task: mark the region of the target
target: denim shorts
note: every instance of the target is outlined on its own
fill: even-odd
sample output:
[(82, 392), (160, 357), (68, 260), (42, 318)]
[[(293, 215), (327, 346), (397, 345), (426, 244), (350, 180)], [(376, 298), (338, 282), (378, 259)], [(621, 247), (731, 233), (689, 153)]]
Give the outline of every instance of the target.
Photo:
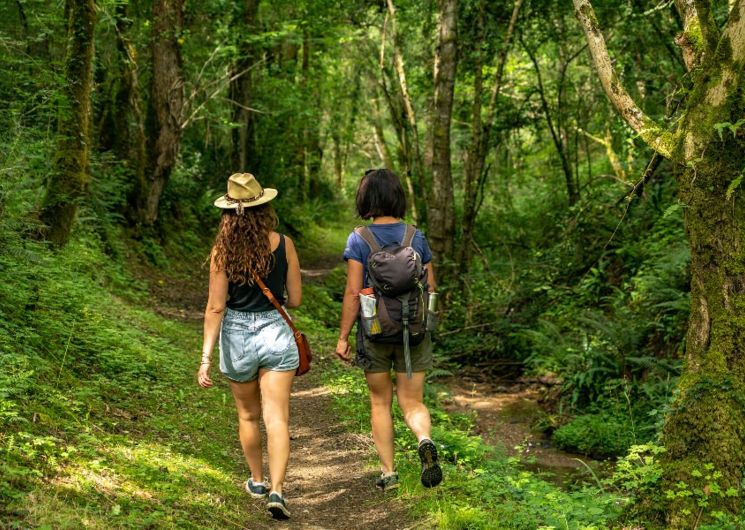
[(231, 380), (239, 382), (255, 381), (261, 368), (274, 371), (293, 371), (299, 366), (299, 353), (291, 329), (277, 310), (261, 312), (245, 312), (232, 310), (227, 308), (222, 322), (219, 342), (220, 352), (220, 371)]

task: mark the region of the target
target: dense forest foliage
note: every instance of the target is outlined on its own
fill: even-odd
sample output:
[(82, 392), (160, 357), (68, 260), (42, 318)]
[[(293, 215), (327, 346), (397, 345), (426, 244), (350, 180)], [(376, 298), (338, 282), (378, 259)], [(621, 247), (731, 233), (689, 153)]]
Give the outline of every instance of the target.
[[(740, 528), (745, 460), (745, 209), (741, 195), (745, 164), (745, 1), (490, 0), (266, 1), (18, 0), (0, 6), (0, 277), (0, 445), (8, 463), (0, 473), (0, 495), (20, 500), (35, 482), (55, 475), (55, 413), (86, 414), (86, 396), (44, 413), (22, 405), (39, 399), (41, 381), (59, 381), (66, 355), (103, 377), (135, 358), (85, 316), (90, 307), (102, 307), (104, 290), (147, 303), (128, 270), (133, 262), (166, 269), (176, 262), (202, 263), (220, 214), (211, 205), (231, 173), (248, 171), (281, 193), (276, 205), (284, 230), (312, 262), (340, 261), (344, 237), (353, 225), (351, 199), (365, 168), (392, 167), (401, 177), (409, 199), (407, 219), (424, 229), (434, 253), (445, 299), (434, 378), (468, 373), (492, 380), (536, 379), (546, 384), (545, 417), (539, 425), (558, 447), (597, 458), (624, 457), (613, 486), (635, 500), (615, 519), (648, 528)], [(342, 293), (333, 273), (320, 300), (338, 304)], [(155, 341), (121, 321), (114, 332), (135, 341)], [(337, 315), (319, 302), (309, 311), (332, 328)], [(22, 512), (17, 506), (0, 515), (12, 520)], [(342, 225), (335, 237), (317, 238)]]

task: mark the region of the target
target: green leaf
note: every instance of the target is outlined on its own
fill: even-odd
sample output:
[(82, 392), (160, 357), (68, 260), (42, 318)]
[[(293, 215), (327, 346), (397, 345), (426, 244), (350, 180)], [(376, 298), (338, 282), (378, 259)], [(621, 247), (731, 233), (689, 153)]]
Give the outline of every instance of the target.
[(681, 209), (681, 205), (678, 201), (667, 208), (663, 214), (662, 218), (666, 218)]
[(723, 130), (731, 125), (729, 122), (721, 122), (723, 123), (718, 123), (714, 124), (714, 127), (719, 136), (721, 142), (722, 140), (723, 142)]
[(729, 185), (726, 192), (726, 200), (730, 200), (735, 191), (741, 184), (745, 175), (745, 172), (732, 181)]

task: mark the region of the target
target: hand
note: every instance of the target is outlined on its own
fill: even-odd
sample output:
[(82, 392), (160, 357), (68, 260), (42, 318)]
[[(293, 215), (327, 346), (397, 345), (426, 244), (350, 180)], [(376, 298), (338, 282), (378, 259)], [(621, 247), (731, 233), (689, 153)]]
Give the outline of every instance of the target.
[(335, 353), (343, 362), (351, 364), (352, 360), (351, 355), (351, 348), (349, 344), (347, 339), (342, 339), (340, 338), (337, 343)]
[(210, 364), (201, 364), (197, 376), (197, 381), (200, 386), (204, 388), (210, 388), (213, 384), (209, 375), (210, 368)]

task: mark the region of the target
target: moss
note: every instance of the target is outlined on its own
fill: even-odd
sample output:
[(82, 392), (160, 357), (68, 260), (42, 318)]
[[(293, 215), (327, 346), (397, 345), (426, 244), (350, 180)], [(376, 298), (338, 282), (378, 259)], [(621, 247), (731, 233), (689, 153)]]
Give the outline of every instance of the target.
[(92, 0), (81, 0), (72, 4), (68, 26), (68, 44), (66, 70), (66, 82), (64, 86), (59, 121), (59, 136), (54, 169), (55, 173), (51, 176), (44, 200), (42, 219), (49, 228), (46, 236), (57, 247), (61, 247), (68, 241), (71, 229), (77, 212), (78, 202), (83, 196), (89, 183), (89, 153), (91, 141), (91, 102), (93, 47), (93, 38), (95, 22), (95, 9)]
[[(740, 487), (742, 476), (741, 465), (745, 458), (745, 417), (743, 413), (743, 383), (730, 380), (715, 380), (700, 378), (694, 382), (689, 380), (682, 385), (684, 389), (676, 408), (670, 417), (663, 433), (667, 453), (664, 458), (664, 470), (662, 491), (667, 501), (668, 522), (669, 528), (692, 528), (700, 510), (701, 498), (707, 501), (706, 513), (718, 510), (737, 512), (742, 502)], [(706, 469), (710, 471), (708, 481), (703, 482), (695, 470)]]
[(689, 42), (692, 46), (695, 52), (698, 54), (703, 53), (705, 44), (704, 39), (699, 21), (697, 19), (693, 19), (692, 21), (686, 29), (685, 34)]

